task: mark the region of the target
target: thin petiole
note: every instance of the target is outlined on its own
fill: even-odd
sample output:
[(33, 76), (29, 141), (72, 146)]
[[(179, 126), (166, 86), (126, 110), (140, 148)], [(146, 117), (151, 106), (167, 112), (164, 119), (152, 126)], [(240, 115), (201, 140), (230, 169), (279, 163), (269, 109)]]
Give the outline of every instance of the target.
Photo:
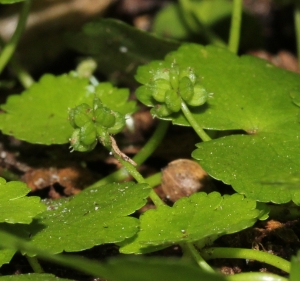
[(207, 248), (200, 251), (204, 259), (207, 260), (218, 258), (245, 259), (256, 260), (276, 267), (288, 273), (290, 272), (290, 268), (291, 266), (290, 262), (286, 261), (286, 260), (275, 255), (270, 254), (266, 252), (259, 251), (250, 249), (236, 248), (229, 248), (213, 247), (211, 248)]
[(184, 115), (192, 127), (198, 135), (202, 140), (203, 141), (210, 141), (211, 139), (206, 133), (198, 124), (192, 115), (188, 107), (182, 99), (181, 105), (181, 109)]
[[(125, 168), (134, 179), (139, 183), (147, 183), (147, 182), (144, 178), (136, 169), (130, 162), (124, 160), (117, 154), (113, 151), (112, 151), (114, 156)], [(163, 201), (160, 198), (155, 192), (153, 189), (150, 192), (149, 196), (157, 208), (159, 206), (165, 205)]]
[[(155, 131), (148, 141), (144, 146), (132, 159), (133, 161), (137, 163), (138, 166), (142, 164), (148, 157), (152, 155), (152, 154), (161, 142), (165, 135), (166, 135), (169, 124), (169, 122), (161, 120), (160, 120), (157, 127)], [(97, 187), (115, 181), (121, 181), (125, 179), (129, 176), (129, 174), (125, 168), (121, 168), (121, 169), (117, 171), (98, 181), (89, 187)]]
[(231, 21), (230, 33), (229, 40), (228, 49), (234, 53), (237, 54), (239, 46), (240, 36), (241, 25), (242, 15), (242, 0), (234, 0), (233, 3), (233, 9)]
[(297, 48), (298, 66), (300, 69), (300, 5), (299, 1), (295, 1), (294, 13), (294, 17), (296, 36)]
[(186, 253), (190, 255), (196, 261), (200, 268), (207, 272), (215, 273), (215, 272), (207, 263), (203, 258), (195, 247), (192, 243), (182, 243), (180, 245), (184, 253)]
[(11, 38), (4, 47), (1, 53), (0, 58), (0, 75), (11, 58), (15, 50), (25, 27), (31, 4), (31, 0), (26, 0), (28, 1), (24, 1), (24, 2), (20, 15), (16, 29), (14, 33)]

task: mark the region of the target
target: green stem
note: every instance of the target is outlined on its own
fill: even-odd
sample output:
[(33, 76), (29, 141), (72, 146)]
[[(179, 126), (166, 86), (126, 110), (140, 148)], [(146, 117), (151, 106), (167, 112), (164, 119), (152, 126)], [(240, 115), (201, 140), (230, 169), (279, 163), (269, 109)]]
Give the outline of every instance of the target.
[(149, 187), (154, 187), (159, 185), (161, 182), (162, 173), (160, 172), (159, 172), (155, 174), (147, 178), (146, 177), (146, 182), (151, 186)]
[(39, 262), (37, 258), (38, 257), (29, 257), (27, 254), (26, 256), (27, 260), (35, 273), (44, 273), (44, 271)]
[(197, 250), (192, 243), (184, 243), (180, 245), (184, 253), (188, 253), (188, 255), (192, 256), (195, 261), (196, 261), (200, 268), (207, 272), (215, 273), (215, 271), (210, 267)]
[(187, 25), (193, 33), (197, 34), (200, 30), (205, 39), (211, 44), (222, 47), (226, 47), (226, 45), (224, 41), (216, 34), (210, 29), (206, 26), (197, 18), (199, 20), (196, 20), (194, 14), (194, 10), (195, 6), (189, 1), (191, 0), (179, 0), (179, 4), (181, 7), (181, 11), (184, 19)]
[(14, 57), (12, 57), (10, 63), (10, 65), (17, 76), (20, 82), (25, 89), (27, 89), (35, 82), (33, 78), (31, 76), (20, 64)]
[(203, 141), (210, 141), (211, 139), (206, 133), (198, 124), (191, 113), (188, 107), (182, 99), (181, 105), (181, 109), (184, 115), (190, 124), (198, 135), (202, 140)]
[(269, 273), (255, 272), (251, 272), (247, 273), (243, 273), (232, 275), (230, 275), (226, 276), (226, 281), (288, 281), (288, 279), (284, 277), (277, 275)]
[(236, 248), (225, 248), (213, 247), (211, 248), (203, 249), (200, 251), (204, 259), (208, 260), (218, 258), (245, 259), (256, 260), (276, 267), (288, 273), (290, 272), (290, 262), (286, 261), (286, 260), (274, 255), (268, 253), (250, 249)]
[(242, 0), (234, 0), (233, 3), (233, 10), (232, 14), (231, 23), (230, 33), (228, 49), (234, 53), (236, 54), (238, 51), (239, 44), (240, 38), (241, 23), (242, 15)]
[[(10, 62), (11, 63), (9, 63), (13, 71), (14, 71), (18, 78), (20, 82), (26, 90), (27, 89), (34, 83), (34, 82), (33, 78), (30, 75), (20, 64), (12, 54), (12, 56)], [(5, 44), (2, 38), (0, 36), (0, 47), (3, 47)]]
[[(147, 182), (144, 178), (136, 169), (132, 164), (127, 161), (123, 160), (120, 156), (113, 151), (112, 152), (114, 156), (125, 168), (134, 179), (139, 183), (147, 183)], [(155, 205), (156, 207), (165, 205), (163, 201), (160, 198), (155, 192), (152, 188), (149, 195), (149, 196)]]
[[(142, 164), (148, 157), (152, 155), (152, 154), (161, 142), (165, 135), (166, 135), (169, 124), (169, 122), (161, 120), (160, 120), (157, 127), (155, 131), (151, 137), (141, 150), (133, 157), (133, 161), (136, 162), (138, 166)], [(98, 181), (89, 187), (96, 187), (113, 182), (121, 181), (127, 178), (129, 175), (126, 169), (125, 168), (121, 168), (121, 169), (117, 171)]]
[(299, 69), (300, 67), (300, 5), (299, 1), (295, 1), (294, 14), (295, 27), (296, 35), (297, 51), (298, 63)]
[(31, 0), (26, 0), (23, 5), (18, 22), (16, 29), (10, 40), (8, 42), (3, 49), (1, 54), (0, 57), (0, 75), (9, 61), (13, 54), (16, 48), (18, 42), (23, 31), (25, 27), (27, 18), (29, 13), (31, 4)]

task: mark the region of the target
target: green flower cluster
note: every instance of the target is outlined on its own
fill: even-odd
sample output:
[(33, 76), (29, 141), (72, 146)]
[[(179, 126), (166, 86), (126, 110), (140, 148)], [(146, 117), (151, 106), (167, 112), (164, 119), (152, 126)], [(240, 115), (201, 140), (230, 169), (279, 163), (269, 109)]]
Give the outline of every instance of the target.
[(119, 132), (124, 128), (125, 124), (125, 116), (118, 112), (113, 111), (105, 106), (103, 104), (99, 98), (95, 97), (93, 103), (93, 107), (91, 107), (87, 104), (84, 103), (74, 108), (70, 109), (69, 114), (69, 120), (73, 128), (75, 129), (70, 139), (71, 148), (74, 150), (83, 152), (92, 150), (96, 145), (98, 140), (105, 146), (110, 146), (111, 141), (110, 138), (110, 134), (115, 134)]
[(176, 63), (172, 63), (170, 68), (167, 68), (162, 71), (156, 72), (153, 79), (145, 85), (138, 88), (137, 91), (137, 95), (151, 95), (153, 100), (154, 108), (151, 110), (152, 114), (161, 117), (165, 117), (180, 111), (182, 100), (190, 106), (201, 106), (207, 101), (208, 95), (207, 91), (206, 91), (195, 74), (192, 68), (181, 68)]

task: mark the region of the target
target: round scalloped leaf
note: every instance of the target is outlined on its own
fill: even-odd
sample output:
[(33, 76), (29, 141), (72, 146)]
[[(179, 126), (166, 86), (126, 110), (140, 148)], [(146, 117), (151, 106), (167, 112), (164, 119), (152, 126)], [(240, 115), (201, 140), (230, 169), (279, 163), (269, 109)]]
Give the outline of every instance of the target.
[(95, 90), (96, 96), (100, 98), (103, 104), (113, 111), (116, 111), (122, 113), (123, 115), (130, 114), (134, 113), (137, 109), (136, 102), (134, 101), (128, 101), (129, 94), (130, 94), (128, 89), (126, 88), (117, 88), (113, 87), (111, 83), (105, 82), (107, 83), (100, 83), (100, 84), (96, 86)]
[(11, 135), (19, 139), (33, 143), (46, 144), (46, 145), (67, 143), (73, 131), (73, 129), (68, 119), (68, 110), (84, 102), (92, 105), (93, 94), (88, 88), (88, 79), (76, 77), (68, 75), (55, 76), (47, 74), (42, 77), (38, 83), (33, 84), (30, 88), (19, 95), (10, 96), (5, 104), (0, 107), (7, 113), (0, 114), (0, 128), (3, 133)]
[(124, 242), (120, 250), (123, 253), (145, 253), (168, 247), (172, 244), (186, 242), (198, 242), (203, 245), (208, 242), (211, 242), (220, 236), (240, 231), (251, 226), (256, 222), (259, 212), (256, 208), (256, 201), (245, 198), (241, 195), (237, 194), (222, 197), (219, 193), (215, 192), (208, 194), (201, 192), (188, 197), (182, 198), (175, 203), (173, 207), (163, 206), (156, 209), (145, 212), (140, 218), (140, 230), (136, 236)]
[[(260, 179), (264, 178), (270, 174), (282, 173), (287, 174), (293, 174), (300, 170), (300, 152), (299, 139), (300, 135), (299, 108), (295, 103), (300, 85), (299, 75), (276, 67), (265, 61), (249, 56), (239, 57), (225, 49), (211, 46), (204, 47), (196, 44), (186, 44), (165, 58), (170, 64), (175, 60), (180, 67), (192, 67), (197, 75), (201, 75), (201, 82), (210, 95), (206, 104), (198, 108), (191, 108), (193, 116), (202, 128), (217, 130), (240, 130), (245, 132), (199, 144), (197, 150), (193, 153), (193, 157), (199, 160), (202, 167), (213, 177), (233, 186), (236, 191), (249, 197), (264, 202), (284, 203), (293, 200), (296, 204), (300, 203), (300, 191), (280, 186), (269, 185), (260, 183)], [(174, 124), (183, 125), (188, 125), (187, 121), (181, 113), (170, 118)], [(143, 71), (146, 73), (146, 65)]]
[(18, 223), (29, 224), (35, 216), (41, 213), (45, 210), (45, 206), (41, 203), (39, 197), (25, 197), (31, 190), (27, 187), (25, 183), (20, 182), (16, 181), (12, 181), (7, 183), (3, 178), (0, 178), (0, 222), (4, 222), (13, 224)]
[(131, 182), (118, 184), (116, 183), (98, 187), (86, 189), (69, 201), (52, 210), (51, 206), (47, 206), (49, 210), (43, 213), (39, 216), (37, 221), (29, 226), (29, 230), (32, 234), (32, 239), (31, 244), (35, 247), (45, 250), (51, 253), (59, 253), (63, 251), (71, 252), (84, 250), (99, 244), (120, 242), (127, 238), (131, 237), (138, 231), (139, 225), (138, 219), (128, 216), (144, 205), (151, 190), (147, 184), (135, 184)]
[[(88, 79), (77, 77), (73, 75), (68, 75), (54, 76), (46, 73), (38, 83), (33, 84), (31, 88), (25, 91), (20, 95), (14, 95), (8, 98), (7, 103), (0, 107), (6, 112), (0, 115), (0, 128), (3, 133), (11, 135), (19, 139), (34, 143), (44, 144), (48, 145), (53, 144), (61, 144), (69, 142), (69, 139), (72, 134), (73, 129), (68, 119), (69, 109), (84, 103), (92, 107), (95, 88), (89, 84)], [(126, 114), (132, 113), (137, 109), (134, 101), (127, 101), (129, 93), (127, 89), (119, 89), (115, 88), (109, 83), (101, 83), (96, 88), (96, 94), (103, 99), (103, 104), (116, 111)]]

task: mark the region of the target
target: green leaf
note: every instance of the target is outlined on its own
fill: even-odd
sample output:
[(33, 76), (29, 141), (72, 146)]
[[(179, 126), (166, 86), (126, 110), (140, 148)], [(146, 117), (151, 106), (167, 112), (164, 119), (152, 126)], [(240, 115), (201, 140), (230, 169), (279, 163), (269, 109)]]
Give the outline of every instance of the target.
[(4, 134), (12, 135), (17, 138), (29, 142), (49, 145), (52, 144), (61, 144), (69, 142), (73, 129), (68, 119), (69, 110), (83, 103), (93, 106), (94, 91), (103, 100), (103, 104), (116, 111), (126, 114), (133, 113), (137, 109), (135, 101), (127, 101), (129, 94), (128, 89), (121, 89), (115, 88), (109, 83), (101, 83), (95, 88), (89, 84), (88, 79), (77, 77), (73, 75), (66, 75), (56, 76), (45, 74), (38, 83), (36, 83), (29, 89), (25, 91), (20, 95), (14, 95), (8, 98), (7, 102), (0, 107), (7, 112), (0, 115), (0, 128)]
[(93, 276), (115, 281), (152, 281), (154, 276), (156, 281), (179, 281), (183, 280), (196, 281), (202, 280), (219, 281), (226, 281), (225, 277), (215, 274), (205, 272), (200, 269), (195, 263), (191, 263), (187, 260), (177, 259), (169, 259), (157, 257), (121, 257), (110, 259), (104, 263), (101, 263), (94, 260), (89, 260), (80, 256), (64, 255), (53, 255), (35, 248), (29, 243), (23, 242), (25, 241), (12, 236), (11, 236), (4, 232), (0, 231), (0, 245), (9, 248), (17, 249), (23, 252), (28, 252), (37, 253), (38, 256), (53, 263), (66, 266)]
[(80, 52), (93, 57), (97, 61), (99, 70), (104, 74), (116, 76), (125, 76), (129, 79), (134, 74), (137, 66), (148, 62), (155, 59), (161, 59), (169, 52), (174, 50), (180, 46), (178, 42), (160, 38), (151, 34), (132, 27), (123, 22), (111, 19), (101, 19), (84, 25), (82, 32), (78, 33), (69, 34), (66, 41), (70, 47)]
[(25, 1), (23, 0), (0, 0), (0, 4), (11, 4)]
[(48, 210), (40, 215), (35, 223), (29, 226), (29, 230), (32, 235), (32, 245), (41, 249), (44, 249), (51, 253), (59, 253), (63, 251), (79, 251), (90, 248), (96, 245), (119, 242), (134, 235), (138, 231), (139, 223), (138, 219), (127, 216), (143, 206), (150, 191), (148, 184), (135, 184), (131, 182), (110, 184), (96, 188), (92, 188), (86, 189), (69, 201), (54, 209), (48, 206)]
[(6, 276), (2, 276), (0, 277), (0, 281), (71, 281), (71, 279), (59, 278), (52, 274), (46, 274), (34, 273), (31, 273), (27, 274), (14, 275)]
[[(187, 21), (184, 20), (184, 13), (179, 5), (174, 3), (167, 6), (158, 13), (154, 21), (153, 27), (153, 31), (157, 34), (161, 36), (165, 36), (181, 40), (186, 39), (191, 36), (192, 33), (191, 30), (193, 27), (188, 28)], [(207, 28), (211, 28), (215, 25), (221, 22), (225, 19), (230, 17), (232, 10), (232, 3), (227, 1), (221, 0), (211, 0), (209, 1), (192, 1), (188, 4), (191, 12), (189, 16), (193, 18), (193, 20), (195, 16), (199, 22), (202, 22), (196, 26), (198, 32), (201, 36), (202, 30), (201, 25), (203, 25)]]
[(145, 212), (140, 218), (140, 230), (136, 236), (124, 242), (120, 250), (123, 253), (145, 253), (155, 251), (159, 249), (165, 248), (175, 243), (203, 241), (204, 243), (211, 242), (220, 236), (236, 232), (244, 229), (253, 225), (258, 217), (259, 212), (256, 208), (256, 202), (245, 198), (241, 195), (237, 194), (222, 197), (219, 193), (215, 192), (208, 194), (201, 192), (193, 195), (187, 198), (182, 198), (175, 203), (173, 207), (163, 206), (156, 209)]
[(10, 249), (0, 249), (0, 268), (3, 264), (7, 264), (9, 263), (16, 252), (16, 250)]
[[(29, 234), (25, 229), (26, 225), (16, 224), (0, 223), (0, 233), (5, 232), (11, 237), (17, 236), (17, 237), (23, 239), (21, 240), (26, 240), (29, 238)], [(11, 260), (15, 253), (18, 250), (12, 247), (5, 247), (8, 245), (6, 245), (0, 244), (0, 267), (4, 264), (8, 264)], [(3, 243), (6, 244), (9, 240), (5, 239), (4, 238)]]
[(56, 77), (47, 73), (41, 78), (39, 82), (34, 84), (20, 95), (14, 95), (9, 97), (6, 103), (0, 107), (7, 112), (4, 114), (0, 114), (0, 128), (3, 133), (11, 135), (19, 139), (33, 143), (46, 144), (46, 145), (67, 143), (73, 131), (68, 119), (68, 109), (76, 106), (88, 100), (92, 101), (93, 95), (88, 88), (88, 79), (64, 75)]
[(291, 269), (290, 274), (289, 281), (296, 281), (300, 280), (300, 251), (298, 251), (297, 256), (293, 256), (291, 260)]
[(134, 113), (137, 109), (136, 102), (134, 101), (128, 101), (129, 95), (129, 89), (125, 88), (121, 89), (113, 87), (111, 83), (101, 83), (100, 84), (96, 86), (95, 91), (96, 96), (100, 98), (103, 104), (113, 111), (116, 111), (121, 113), (125, 115)]
[[(299, 89), (300, 80), (299, 75), (276, 67), (265, 61), (249, 56), (238, 57), (225, 49), (209, 46), (205, 47), (194, 44), (185, 44), (177, 51), (166, 57), (165, 63), (171, 63), (175, 60), (180, 67), (192, 67), (197, 75), (202, 78), (201, 82), (210, 95), (206, 104), (198, 108), (191, 108), (193, 116), (202, 128), (216, 130), (241, 130), (236, 134), (198, 144), (198, 148), (192, 155), (211, 176), (233, 186), (236, 191), (250, 198), (264, 202), (284, 203), (292, 200), (296, 203), (300, 203), (300, 191), (280, 186), (269, 185), (260, 183), (260, 180), (270, 174), (285, 173), (290, 175), (300, 170), (300, 148), (299, 144), (300, 128), (300, 123), (298, 122), (299, 108), (294, 104), (292, 99), (295, 95), (295, 90)], [(184, 125), (189, 125), (184, 116), (180, 114), (171, 116), (173, 124)], [(142, 71), (137, 72), (138, 82), (146, 78), (146, 65)], [(292, 91), (293, 97), (289, 96)]]
[(40, 202), (40, 197), (26, 197), (26, 195), (32, 190), (27, 187), (25, 183), (14, 181), (8, 183), (2, 178), (0, 178), (0, 222), (5, 222), (14, 224), (19, 223), (29, 224), (36, 215), (43, 212), (45, 210), (45, 206)]

